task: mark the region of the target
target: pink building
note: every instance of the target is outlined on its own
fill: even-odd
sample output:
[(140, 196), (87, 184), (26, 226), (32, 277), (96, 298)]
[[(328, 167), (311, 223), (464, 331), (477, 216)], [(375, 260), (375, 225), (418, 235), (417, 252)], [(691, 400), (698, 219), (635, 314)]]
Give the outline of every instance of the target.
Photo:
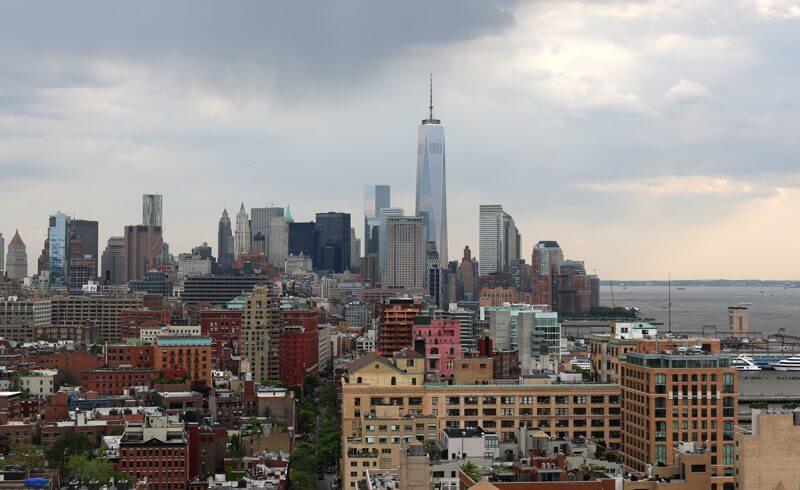
[(439, 372), (442, 377), (452, 377), (453, 360), (462, 356), (460, 341), (460, 321), (449, 319), (431, 319), (427, 317), (417, 317), (412, 328), (412, 333), (415, 344), (421, 340), (424, 341), (426, 364), (426, 370), (430, 372)]

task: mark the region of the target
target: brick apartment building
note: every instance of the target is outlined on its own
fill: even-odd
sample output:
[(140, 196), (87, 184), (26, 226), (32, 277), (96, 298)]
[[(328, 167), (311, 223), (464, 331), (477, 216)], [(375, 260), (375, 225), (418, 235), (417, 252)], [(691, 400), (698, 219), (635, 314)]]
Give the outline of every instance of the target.
[(200, 313), (200, 319), (201, 335), (212, 339), (212, 368), (222, 370), (229, 366), (232, 356), (239, 354), (240, 350), (239, 346), (242, 322), (242, 311), (232, 310), (205, 310)]
[(412, 329), (414, 318), (421, 313), (421, 303), (411, 298), (391, 298), (383, 302), (380, 306), (380, 313), (376, 347), (378, 352), (382, 355), (390, 355), (404, 348), (411, 347), (413, 338)]

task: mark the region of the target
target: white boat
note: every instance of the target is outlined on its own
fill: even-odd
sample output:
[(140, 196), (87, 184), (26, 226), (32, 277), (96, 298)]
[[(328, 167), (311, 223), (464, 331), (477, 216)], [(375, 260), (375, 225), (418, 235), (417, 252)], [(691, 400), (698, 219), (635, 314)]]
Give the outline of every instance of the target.
[(770, 365), (776, 370), (781, 371), (800, 371), (800, 356), (794, 356), (789, 358), (780, 360)]
[(741, 355), (731, 360), (731, 366), (735, 368), (740, 371), (759, 371), (763, 369), (760, 366), (756, 365), (751, 357), (745, 355)]

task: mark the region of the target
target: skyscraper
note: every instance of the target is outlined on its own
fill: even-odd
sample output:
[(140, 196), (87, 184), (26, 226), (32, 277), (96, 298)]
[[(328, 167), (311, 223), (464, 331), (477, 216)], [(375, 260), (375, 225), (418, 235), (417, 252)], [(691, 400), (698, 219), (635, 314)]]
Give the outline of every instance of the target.
[(224, 209), (218, 224), (218, 262), (221, 269), (229, 269), (233, 263), (234, 257), (233, 253), (234, 249), (234, 241), (230, 219), (226, 209)]
[(28, 269), (26, 247), (17, 230), (9, 243), (6, 259), (6, 271), (7, 277), (17, 280), (23, 280), (28, 274)]
[(307, 257), (313, 257), (314, 253), (314, 231), (316, 226), (314, 222), (292, 222), (289, 223), (289, 232), (288, 245), (289, 253), (293, 255), (300, 255), (301, 253)]
[(351, 252), (350, 237), (350, 213), (325, 212), (327, 213), (316, 213), (315, 238), (314, 269), (339, 273), (350, 269), (350, 256)]
[(268, 380), (280, 380), (280, 360), (279, 355), (281, 320), (280, 299), (272, 284), (261, 286), (254, 286), (252, 295), (244, 297), (244, 302), (241, 332), (242, 359), (249, 362), (254, 382), (259, 383), (264, 383)]
[(143, 214), (142, 225), (163, 226), (162, 215), (162, 195), (158, 194), (143, 194)]
[(448, 260), (447, 229), (446, 189), (445, 143), (444, 128), (439, 119), (433, 119), (432, 88), (432, 83), (429, 102), (429, 118), (422, 120), (419, 128), (416, 194), (416, 215), (424, 218), (426, 225), (427, 241), (434, 241), (440, 257), (440, 267), (445, 268)]
[(59, 287), (65, 285), (65, 281), (68, 273), (69, 251), (69, 239), (70, 217), (64, 213), (58, 212), (50, 216), (49, 220), (48, 235), (49, 250), (48, 255), (48, 266), (50, 282), (53, 286)]
[(364, 256), (374, 253), (379, 254), (379, 242), (380, 210), (390, 207), (390, 186), (386, 185), (366, 185), (364, 189)]
[(557, 241), (539, 241), (534, 247), (532, 255), (533, 275), (553, 275), (557, 274), (561, 264), (564, 260), (564, 254)]
[(404, 216), (404, 210), (400, 208), (385, 208), (380, 211), (380, 222), (378, 234), (379, 236), (378, 241), (379, 249), (378, 251), (380, 272), (382, 276), (386, 268), (387, 253), (386, 240), (387, 240), (386, 235), (387, 229), (386, 225), (388, 217), (393, 216)]
[(109, 237), (107, 245), (102, 255), (101, 264), (101, 271), (99, 275), (105, 285), (119, 285), (125, 283), (125, 237)]
[(480, 276), (504, 272), (509, 272), (512, 264), (518, 262), (520, 257), (520, 244), (521, 238), (512, 217), (504, 211), (501, 205), (479, 205), (479, 253), (480, 257), (479, 272)]
[(5, 255), (5, 242), (2, 233), (0, 233), (0, 276), (2, 276), (2, 272), (6, 269), (4, 267)]
[(236, 218), (236, 225), (234, 247), (234, 261), (241, 253), (249, 253), (250, 249), (250, 240), (251, 236), (250, 231), (250, 225), (249, 218), (242, 202), (242, 204)]
[(125, 227), (124, 245), (125, 255), (125, 281), (137, 280), (142, 278), (146, 272), (155, 266), (157, 262), (157, 258), (162, 254), (163, 243), (162, 230), (160, 226), (130, 225)]
[(270, 225), (268, 229), (267, 242), (267, 256), (270, 263), (278, 267), (283, 267), (288, 255), (288, 223), (283, 214), (283, 208), (271, 208), (281, 210), (281, 214), (270, 218)]
[(412, 289), (423, 289), (425, 285), (427, 272), (424, 222), (422, 217), (390, 216), (387, 220), (387, 265), (383, 280), (384, 287), (400, 287)]

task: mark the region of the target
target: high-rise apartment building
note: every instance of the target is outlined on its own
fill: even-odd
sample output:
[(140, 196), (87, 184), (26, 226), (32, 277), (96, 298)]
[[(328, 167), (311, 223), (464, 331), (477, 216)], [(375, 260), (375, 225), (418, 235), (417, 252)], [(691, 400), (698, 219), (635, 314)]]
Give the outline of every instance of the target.
[(444, 128), (440, 120), (433, 117), (432, 90), (432, 84), (429, 103), (429, 117), (420, 123), (418, 134), (416, 197), (415, 214), (424, 218), (426, 225), (426, 241), (434, 241), (440, 256), (440, 267), (445, 269), (448, 259), (447, 224), (445, 145)]
[(125, 227), (124, 245), (125, 261), (125, 282), (138, 279), (143, 277), (145, 272), (156, 265), (157, 258), (161, 256), (163, 243), (162, 230), (161, 226), (146, 225), (130, 225)]
[(5, 261), (5, 242), (2, 233), (0, 233), (0, 275), (1, 277), (5, 269), (4, 265)]
[(241, 333), (241, 343), (242, 359), (246, 360), (253, 375), (254, 382), (261, 383), (271, 380), (276, 381), (281, 379), (279, 350), (282, 321), (279, 296), (275, 290), (274, 284), (262, 286), (255, 286), (251, 295), (244, 298)]
[(143, 212), (142, 225), (149, 226), (163, 226), (162, 203), (162, 195), (158, 194), (143, 194)]
[(382, 355), (390, 355), (402, 349), (412, 347), (412, 330), (415, 318), (421, 311), (421, 304), (413, 298), (392, 298), (386, 300), (380, 307), (380, 311), (376, 345), (378, 352)]
[(400, 287), (408, 289), (421, 289), (425, 287), (427, 271), (426, 254), (426, 247), (424, 239), (424, 220), (420, 217), (400, 217), (390, 216), (387, 220), (387, 261), (386, 270), (383, 276), (383, 285), (389, 287)]
[(443, 272), (439, 266), (439, 261), (438, 252), (435, 247), (435, 242), (428, 241), (426, 245), (426, 271), (427, 291), (434, 304), (441, 308), (443, 305), (443, 286), (442, 282)]
[(249, 218), (242, 202), (239, 212), (236, 217), (236, 226), (234, 238), (234, 260), (241, 254), (250, 252), (250, 244), (251, 238)]
[(350, 241), (350, 214), (336, 212), (316, 213), (315, 236), (315, 251), (313, 259), (315, 270), (330, 271), (339, 273), (350, 269), (351, 246)]
[(6, 259), (6, 276), (12, 279), (21, 280), (28, 276), (27, 254), (26, 247), (19, 234), (17, 229), (9, 244)]
[(674, 453), (669, 449), (678, 442), (696, 442), (706, 445), (711, 454), (712, 488), (723, 489), (734, 482), (735, 457), (734, 428), (738, 414), (738, 378), (736, 369), (731, 366), (729, 356), (709, 354), (679, 354), (628, 352), (621, 366), (623, 437), (623, 462), (628, 471), (644, 473), (648, 464), (673, 465)]
[(503, 272), (510, 272), (511, 265), (520, 260), (520, 246), (521, 238), (513, 219), (508, 213), (504, 212), (501, 205), (479, 205), (479, 253), (480, 257), (479, 272), (481, 276)]
[(226, 209), (224, 209), (218, 224), (218, 246), (217, 250), (218, 254), (218, 263), (220, 268), (229, 270), (234, 260), (234, 239), (232, 229), (231, 221)]
[(554, 275), (558, 273), (561, 264), (564, 260), (564, 254), (557, 241), (540, 241), (533, 247), (532, 258), (532, 265), (533, 269), (532, 273), (535, 275)]
[(125, 270), (126, 265), (125, 250), (125, 237), (110, 237), (106, 247), (102, 255), (100, 277), (105, 285), (119, 285), (126, 283)]
[(364, 256), (369, 255), (371, 253), (379, 254), (379, 235), (381, 210), (390, 207), (390, 186), (386, 185), (365, 185), (364, 190)]

